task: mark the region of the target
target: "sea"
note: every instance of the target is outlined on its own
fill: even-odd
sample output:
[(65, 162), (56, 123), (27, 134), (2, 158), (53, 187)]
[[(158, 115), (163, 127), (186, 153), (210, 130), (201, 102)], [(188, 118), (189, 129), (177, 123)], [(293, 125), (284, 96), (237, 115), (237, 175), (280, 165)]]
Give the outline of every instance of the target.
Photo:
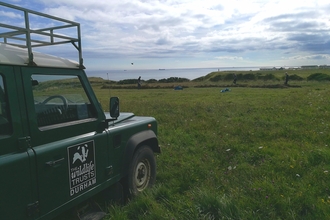
[(224, 67), (222, 68), (192, 68), (170, 69), (143, 69), (145, 70), (140, 69), (118, 70), (108, 70), (96, 71), (90, 70), (92, 71), (86, 71), (87, 77), (98, 77), (114, 81), (118, 81), (126, 79), (136, 79), (141, 76), (141, 80), (145, 80), (156, 79), (154, 80), (166, 79), (172, 77), (186, 78), (192, 80), (206, 75), (212, 72), (221, 71), (242, 71), (259, 70), (261, 67)]

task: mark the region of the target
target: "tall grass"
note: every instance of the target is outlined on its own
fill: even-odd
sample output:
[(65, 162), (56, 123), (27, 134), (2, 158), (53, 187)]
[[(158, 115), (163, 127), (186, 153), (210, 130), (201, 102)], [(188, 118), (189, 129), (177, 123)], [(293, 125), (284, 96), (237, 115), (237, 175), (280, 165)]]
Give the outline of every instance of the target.
[[(163, 153), (157, 156), (157, 181), (155, 187), (135, 198), (125, 206), (110, 206), (107, 219), (309, 219), (330, 219), (330, 165), (329, 134), (330, 112), (329, 97), (330, 91), (328, 82), (295, 82), (303, 87), (279, 89), (231, 87), (229, 92), (221, 93), (219, 87), (209, 88), (189, 88), (179, 91), (168, 89), (129, 90), (113, 89), (110, 94), (120, 98), (121, 111), (133, 112), (137, 115), (146, 115), (156, 117), (159, 127), (159, 140)], [(109, 94), (107, 90), (95, 88), (102, 105), (106, 109)]]

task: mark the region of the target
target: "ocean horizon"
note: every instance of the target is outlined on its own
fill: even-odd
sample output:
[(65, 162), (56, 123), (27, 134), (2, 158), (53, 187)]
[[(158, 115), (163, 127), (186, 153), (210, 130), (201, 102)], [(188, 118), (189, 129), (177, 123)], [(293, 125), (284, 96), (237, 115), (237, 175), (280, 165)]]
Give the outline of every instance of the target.
[(116, 70), (90, 71), (86, 70), (87, 77), (100, 77), (104, 79), (108, 79), (114, 81), (118, 81), (126, 79), (137, 79), (140, 75), (142, 80), (147, 80), (154, 79), (158, 80), (173, 77), (188, 78), (186, 79), (192, 80), (206, 75), (212, 72), (221, 71), (242, 71), (259, 70), (261, 67), (225, 67), (221, 68), (193, 68), (171, 69), (138, 69)]

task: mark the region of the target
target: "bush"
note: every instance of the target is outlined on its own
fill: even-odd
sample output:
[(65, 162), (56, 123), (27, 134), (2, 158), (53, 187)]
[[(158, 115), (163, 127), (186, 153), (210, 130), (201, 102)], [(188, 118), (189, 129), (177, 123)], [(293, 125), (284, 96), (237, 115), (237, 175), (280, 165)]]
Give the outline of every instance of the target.
[(254, 74), (250, 73), (248, 74), (244, 74), (243, 77), (244, 80), (255, 80), (256, 78), (256, 76)]
[(175, 77), (171, 77), (166, 79), (164, 78), (165, 79), (160, 79), (159, 82), (164, 83), (180, 82), (189, 82), (190, 80), (186, 78)]
[(159, 82), (155, 79), (150, 79), (145, 82), (149, 83), (155, 83)]
[(137, 80), (135, 79), (124, 79), (126, 80), (121, 80), (116, 83), (120, 85), (127, 84), (136, 84), (137, 82)]
[[(224, 80), (230, 81), (228, 80), (234, 80), (234, 74), (230, 73), (225, 75)], [(236, 75), (238, 80), (242, 78), (242, 74), (238, 74)]]
[(257, 76), (258, 79), (263, 80), (276, 80), (276, 77), (272, 74), (267, 74), (263, 76), (261, 75)]
[(210, 79), (210, 81), (215, 82), (217, 82), (223, 79), (223, 76), (221, 75), (217, 75), (213, 77)]
[(293, 75), (289, 75), (289, 80), (293, 80), (300, 81), (304, 80), (304, 78), (299, 76), (295, 74)]
[(307, 78), (308, 81), (314, 80), (319, 81), (323, 81), (327, 80), (330, 81), (330, 76), (326, 74), (320, 73), (315, 73), (313, 74), (312, 74), (309, 76)]

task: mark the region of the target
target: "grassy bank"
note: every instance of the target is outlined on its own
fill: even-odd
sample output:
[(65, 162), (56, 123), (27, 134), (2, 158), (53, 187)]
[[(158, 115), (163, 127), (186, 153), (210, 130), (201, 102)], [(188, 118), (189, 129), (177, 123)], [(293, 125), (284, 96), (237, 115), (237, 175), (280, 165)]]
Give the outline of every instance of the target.
[[(220, 87), (196, 88), (192, 86), (181, 91), (175, 91), (171, 89), (111, 89), (110, 92), (97, 86), (95, 88), (102, 105), (106, 110), (109, 96), (119, 96), (121, 103), (121, 110), (133, 112), (137, 115), (152, 115), (159, 121), (159, 140), (163, 153), (157, 157), (158, 172), (156, 186), (124, 206), (110, 205), (107, 219), (276, 219), (325, 219), (330, 217), (330, 205), (329, 176), (330, 167), (329, 132), (330, 110), (329, 99), (330, 91), (328, 82), (319, 82), (297, 81), (289, 83), (302, 87), (287, 87), (283, 89), (240, 87), (229, 87), (231, 91), (220, 93)], [(278, 84), (276, 80), (269, 84)]]
[[(309, 85), (311, 81), (330, 81), (330, 69), (309, 69), (305, 70), (275, 70), (259, 71), (261, 70), (253, 71), (230, 71), (212, 72), (204, 76), (191, 80), (184, 78), (174, 77), (170, 77), (166, 79), (154, 80), (156, 79), (142, 80), (142, 89), (152, 89), (173, 88), (176, 86), (181, 86), (185, 88), (226, 87), (237, 87), (282, 88), (284, 87), (285, 75), (286, 71), (289, 75), (289, 86), (296, 86)], [(99, 78), (92, 77), (90, 80), (95, 87), (106, 89), (133, 89), (137, 88), (137, 79), (128, 79), (117, 81), (110, 81)], [(233, 76), (234, 72), (237, 76), (237, 84), (233, 85)]]

